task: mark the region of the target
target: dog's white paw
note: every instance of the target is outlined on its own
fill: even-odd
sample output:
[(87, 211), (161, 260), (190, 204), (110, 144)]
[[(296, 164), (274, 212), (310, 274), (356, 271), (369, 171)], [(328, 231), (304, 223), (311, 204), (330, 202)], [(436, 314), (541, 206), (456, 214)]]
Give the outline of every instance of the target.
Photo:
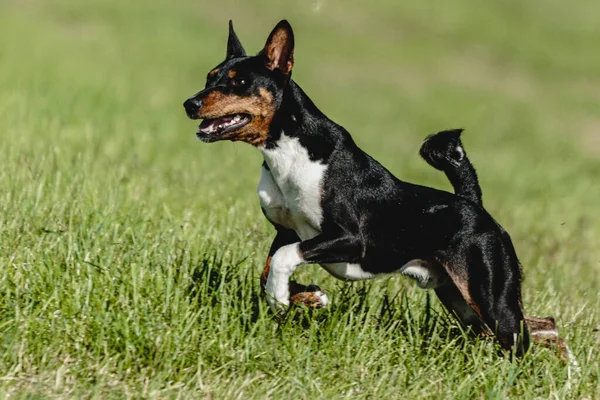
[(317, 291), (316, 293), (315, 291), (315, 296), (317, 297), (319, 301), (319, 306), (317, 307), (327, 307), (330, 303), (330, 301), (326, 293), (325, 293), (321, 291)]
[(307, 288), (309, 292), (312, 292), (312, 306), (318, 308), (326, 307), (331, 303), (326, 293), (321, 290), (320, 287), (314, 284), (310, 284)]

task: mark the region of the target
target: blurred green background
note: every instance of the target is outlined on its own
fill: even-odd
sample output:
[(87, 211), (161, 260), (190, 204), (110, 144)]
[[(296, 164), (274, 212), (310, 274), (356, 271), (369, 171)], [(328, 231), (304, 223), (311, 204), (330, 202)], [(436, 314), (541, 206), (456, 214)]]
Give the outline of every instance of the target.
[[(80, 1), (0, 0), (0, 119), (2, 126), (0, 161), (0, 390), (6, 395), (153, 397), (401, 397), (591, 397), (600, 396), (598, 372), (600, 261), (600, 59), (599, 2), (580, 0), (576, 6), (553, 0), (374, 2), (353, 0), (227, 1)], [(260, 211), (255, 193), (262, 157), (253, 147), (238, 143), (201, 144), (195, 137), (197, 122), (187, 120), (181, 103), (203, 87), (206, 73), (224, 58), (229, 18), (248, 52), (259, 52), (273, 26), (282, 18), (290, 20), (296, 35), (294, 78), (328, 116), (350, 131), (359, 145), (402, 179), (451, 190), (446, 178), (419, 159), (417, 152), (425, 135), (444, 129), (464, 127), (463, 142), (479, 173), (486, 207), (511, 234), (525, 270), (524, 303), (530, 315), (553, 315), (582, 365), (582, 375), (569, 381), (565, 366), (541, 350), (520, 366), (498, 358), (491, 343), (467, 343), (463, 348), (443, 337), (449, 329), (433, 326), (435, 340), (392, 328), (374, 317), (354, 326), (355, 313), (343, 302), (365, 302), (379, 310), (382, 292), (409, 297), (407, 305), (397, 300), (395, 310), (423, 310), (426, 295), (398, 277), (366, 283), (340, 284), (315, 266), (299, 273), (301, 281), (315, 280), (333, 296), (332, 310), (318, 312), (308, 327), (291, 324), (276, 329), (257, 291), (258, 275), (273, 234)], [(346, 293), (347, 288), (367, 293), (365, 298)], [(437, 356), (416, 352), (428, 345)], [(315, 362), (314, 352), (327, 355)], [(336, 325), (346, 333), (336, 336)]]

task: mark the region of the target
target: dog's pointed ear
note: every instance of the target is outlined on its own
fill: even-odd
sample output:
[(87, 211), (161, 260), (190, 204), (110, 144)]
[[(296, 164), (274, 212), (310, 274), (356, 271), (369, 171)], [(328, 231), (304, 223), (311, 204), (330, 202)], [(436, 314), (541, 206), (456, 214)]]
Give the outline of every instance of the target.
[(278, 23), (270, 34), (264, 48), (260, 53), (266, 55), (266, 67), (272, 71), (279, 71), (288, 79), (290, 75), (293, 67), (294, 38), (292, 29), (287, 20), (283, 20)]
[(227, 44), (227, 48), (226, 59), (229, 59), (237, 57), (241, 57), (246, 56), (246, 53), (234, 30), (232, 20), (229, 20), (229, 34)]

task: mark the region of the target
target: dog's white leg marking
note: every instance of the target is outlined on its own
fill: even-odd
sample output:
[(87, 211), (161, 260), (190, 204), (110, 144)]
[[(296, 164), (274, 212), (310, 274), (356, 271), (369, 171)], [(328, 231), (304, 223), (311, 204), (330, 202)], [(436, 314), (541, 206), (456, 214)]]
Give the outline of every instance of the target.
[(289, 304), (290, 291), (289, 290), (289, 281), (291, 276), (297, 267), (305, 263), (301, 255), (299, 247), (299, 242), (281, 247), (276, 251), (271, 260), (271, 265), (269, 274), (266, 285), (267, 299), (269, 305), (273, 311), (280, 314), (285, 313), (286, 309)]

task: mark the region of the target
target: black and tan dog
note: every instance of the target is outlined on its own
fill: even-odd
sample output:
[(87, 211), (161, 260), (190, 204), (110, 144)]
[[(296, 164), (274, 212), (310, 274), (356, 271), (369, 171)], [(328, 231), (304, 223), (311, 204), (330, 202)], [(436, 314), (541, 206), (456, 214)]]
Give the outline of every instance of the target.
[(287, 21), (281, 21), (270, 34), (263, 50), (255, 56), (247, 56), (230, 23), (230, 29), (225, 60), (208, 73), (205, 88), (183, 103), (187, 114), (191, 119), (202, 119), (197, 135), (204, 142), (226, 140), (247, 142), (259, 149), (264, 157), (258, 193), (262, 210), (277, 232), (269, 253), (262, 281), (271, 309), (282, 314), (291, 302), (300, 302), (314, 306), (328, 305), (327, 296), (315, 287), (308, 287), (289, 281), (297, 267), (307, 264), (319, 264), (335, 277), (345, 280), (360, 280), (391, 273), (399, 273), (414, 279), (420, 287), (434, 289), (442, 302), (463, 324), (483, 332), (493, 332), (504, 349), (512, 349), (518, 356), (528, 349), (531, 334), (535, 341), (557, 343), (563, 348), (552, 319), (525, 318), (521, 300), (521, 267), (509, 235), (483, 208), (476, 174), (467, 158), (456, 131), (441, 133), (428, 139), (420, 152), (431, 165), (446, 172), (455, 187), (456, 194), (401, 181), (357, 146), (347, 131), (326, 117), (292, 79), (294, 40), (291, 27)]

